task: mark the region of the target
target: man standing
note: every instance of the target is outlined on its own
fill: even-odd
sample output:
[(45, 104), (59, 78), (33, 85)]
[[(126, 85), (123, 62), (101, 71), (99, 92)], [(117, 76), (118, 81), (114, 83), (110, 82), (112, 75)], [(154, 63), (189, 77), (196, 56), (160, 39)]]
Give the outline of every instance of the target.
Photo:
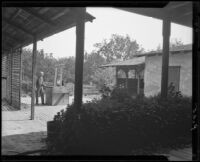
[(36, 103), (38, 106), (38, 100), (39, 94), (41, 96), (41, 100), (43, 105), (44, 105), (44, 87), (43, 89), (44, 83), (44, 77), (43, 79), (44, 73), (42, 72), (40, 72), (40, 76), (37, 78), (36, 85)]

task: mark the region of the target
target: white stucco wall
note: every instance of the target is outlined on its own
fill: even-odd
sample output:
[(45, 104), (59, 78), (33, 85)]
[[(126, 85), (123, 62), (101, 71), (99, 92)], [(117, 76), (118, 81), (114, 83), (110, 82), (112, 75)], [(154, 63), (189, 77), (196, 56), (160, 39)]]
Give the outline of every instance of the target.
[[(161, 91), (161, 78), (162, 60), (162, 56), (146, 56), (145, 63), (144, 82), (144, 92), (145, 96), (153, 96), (157, 94)], [(186, 53), (175, 54), (171, 55), (170, 53), (169, 62), (169, 66), (180, 66), (180, 85), (179, 89), (182, 93), (183, 95), (188, 96), (192, 96), (192, 55), (191, 51)]]

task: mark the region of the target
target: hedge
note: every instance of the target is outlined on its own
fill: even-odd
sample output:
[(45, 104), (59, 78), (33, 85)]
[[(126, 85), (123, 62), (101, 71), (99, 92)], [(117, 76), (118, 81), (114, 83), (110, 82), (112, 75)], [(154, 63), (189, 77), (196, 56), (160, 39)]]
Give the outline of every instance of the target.
[(175, 148), (190, 144), (192, 139), (190, 130), (191, 126), (191, 98), (183, 97), (180, 95), (171, 96), (166, 99), (162, 99), (159, 95), (151, 98), (139, 97), (135, 98), (127, 97), (127, 94), (123, 91), (122, 95), (117, 89), (111, 95), (100, 100), (93, 100), (82, 105), (80, 114), (77, 114), (72, 103), (66, 110), (63, 110), (56, 115), (54, 119), (59, 124), (60, 130), (55, 137), (54, 140), (48, 140), (48, 150), (50, 154), (79, 155), (130, 155), (132, 151), (136, 152), (142, 149), (144, 153), (149, 151), (149, 154), (162, 148)]

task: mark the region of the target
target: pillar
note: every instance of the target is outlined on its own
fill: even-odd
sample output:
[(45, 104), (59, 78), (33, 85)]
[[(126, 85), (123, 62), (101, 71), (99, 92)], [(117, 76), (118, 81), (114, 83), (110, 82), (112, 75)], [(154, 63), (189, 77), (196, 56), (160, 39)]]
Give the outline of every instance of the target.
[(127, 69), (125, 69), (126, 79), (126, 87), (128, 90), (128, 81), (129, 75), (128, 74), (129, 70)]
[(74, 104), (77, 111), (78, 112), (80, 112), (81, 107), (82, 103), (82, 92), (83, 84), (82, 86), (83, 78), (83, 68), (84, 50), (84, 41), (85, 23), (85, 18), (86, 8), (82, 7), (84, 8), (77, 8), (76, 26), (76, 52), (75, 69), (75, 82), (74, 99)]
[(55, 71), (54, 80), (54, 88), (57, 84), (57, 67), (55, 67)]
[(63, 74), (63, 66), (60, 66), (60, 77), (61, 85), (62, 87)]
[(141, 94), (140, 93), (140, 77), (139, 70), (137, 70), (137, 80), (138, 78), (137, 87), (137, 95)]
[(37, 50), (37, 43), (36, 36), (34, 36), (33, 41), (33, 48), (32, 63), (32, 89), (31, 104), (31, 120), (34, 120), (34, 115), (35, 107), (34, 109), (35, 95), (35, 91), (36, 75), (36, 62), (37, 52), (36, 54)]
[(167, 97), (168, 89), (168, 74), (169, 58), (169, 49), (170, 33), (171, 28), (170, 24), (171, 24), (169, 19), (164, 19), (163, 22), (163, 46), (162, 63), (162, 68), (161, 85), (161, 96), (162, 98), (166, 98)]
[(21, 108), (21, 102), (22, 88), (22, 78), (23, 74), (22, 69), (23, 68), (22, 65), (22, 48), (21, 46), (19, 50), (20, 54), (20, 76), (19, 80), (20, 84), (19, 82), (20, 90), (19, 88), (20, 91), (19, 98), (20, 102), (19, 100), (20, 104), (20, 110)]
[(118, 87), (118, 69), (116, 65), (116, 73), (115, 77), (116, 81), (116, 87)]

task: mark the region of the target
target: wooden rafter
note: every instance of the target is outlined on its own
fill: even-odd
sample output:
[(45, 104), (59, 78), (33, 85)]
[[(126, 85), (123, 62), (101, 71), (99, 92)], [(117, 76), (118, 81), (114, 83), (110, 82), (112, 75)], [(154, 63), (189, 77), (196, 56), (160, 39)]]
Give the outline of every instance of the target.
[(178, 8), (173, 10), (169, 10), (164, 14), (171, 16), (169, 17), (177, 18), (182, 17), (186, 15), (188, 15), (188, 13), (192, 13), (192, 5), (188, 4), (190, 5), (185, 6), (181, 6)]
[(3, 21), (13, 27), (24, 32), (25, 33), (29, 36), (33, 37), (35, 34), (28, 30), (22, 26), (18, 24), (13, 22), (6, 18), (2, 18)]
[(55, 24), (50, 20), (46, 17), (40, 14), (39, 14), (36, 12), (26, 7), (20, 7), (20, 9), (24, 10), (24, 11), (33, 16), (44, 23), (50, 26), (55, 26)]
[(63, 10), (51, 18), (51, 20), (53, 20), (57, 19), (62, 16), (69, 12), (71, 10), (68, 8), (64, 8)]
[(192, 2), (185, 2), (179, 3), (179, 2), (176, 4), (174, 4), (172, 1), (173, 4), (169, 5), (171, 6), (167, 6), (167, 10), (175, 9), (189, 4)]
[(9, 19), (10, 19), (11, 22), (13, 19), (14, 19), (20, 14), (21, 10), (22, 9), (16, 9), (18, 10), (14, 12)]
[(2, 35), (4, 37), (8, 37), (14, 41), (20, 43), (24, 41), (20, 39), (13, 36), (9, 33), (7, 32), (3, 32)]
[(3, 43), (2, 46), (4, 47), (13, 48), (13, 45), (6, 41), (7, 42), (1, 42)]
[(42, 7), (39, 11), (40, 14), (42, 14), (46, 12), (51, 8), (49, 7)]
[(8, 48), (2, 47), (2, 51), (10, 51), (12, 49)]

